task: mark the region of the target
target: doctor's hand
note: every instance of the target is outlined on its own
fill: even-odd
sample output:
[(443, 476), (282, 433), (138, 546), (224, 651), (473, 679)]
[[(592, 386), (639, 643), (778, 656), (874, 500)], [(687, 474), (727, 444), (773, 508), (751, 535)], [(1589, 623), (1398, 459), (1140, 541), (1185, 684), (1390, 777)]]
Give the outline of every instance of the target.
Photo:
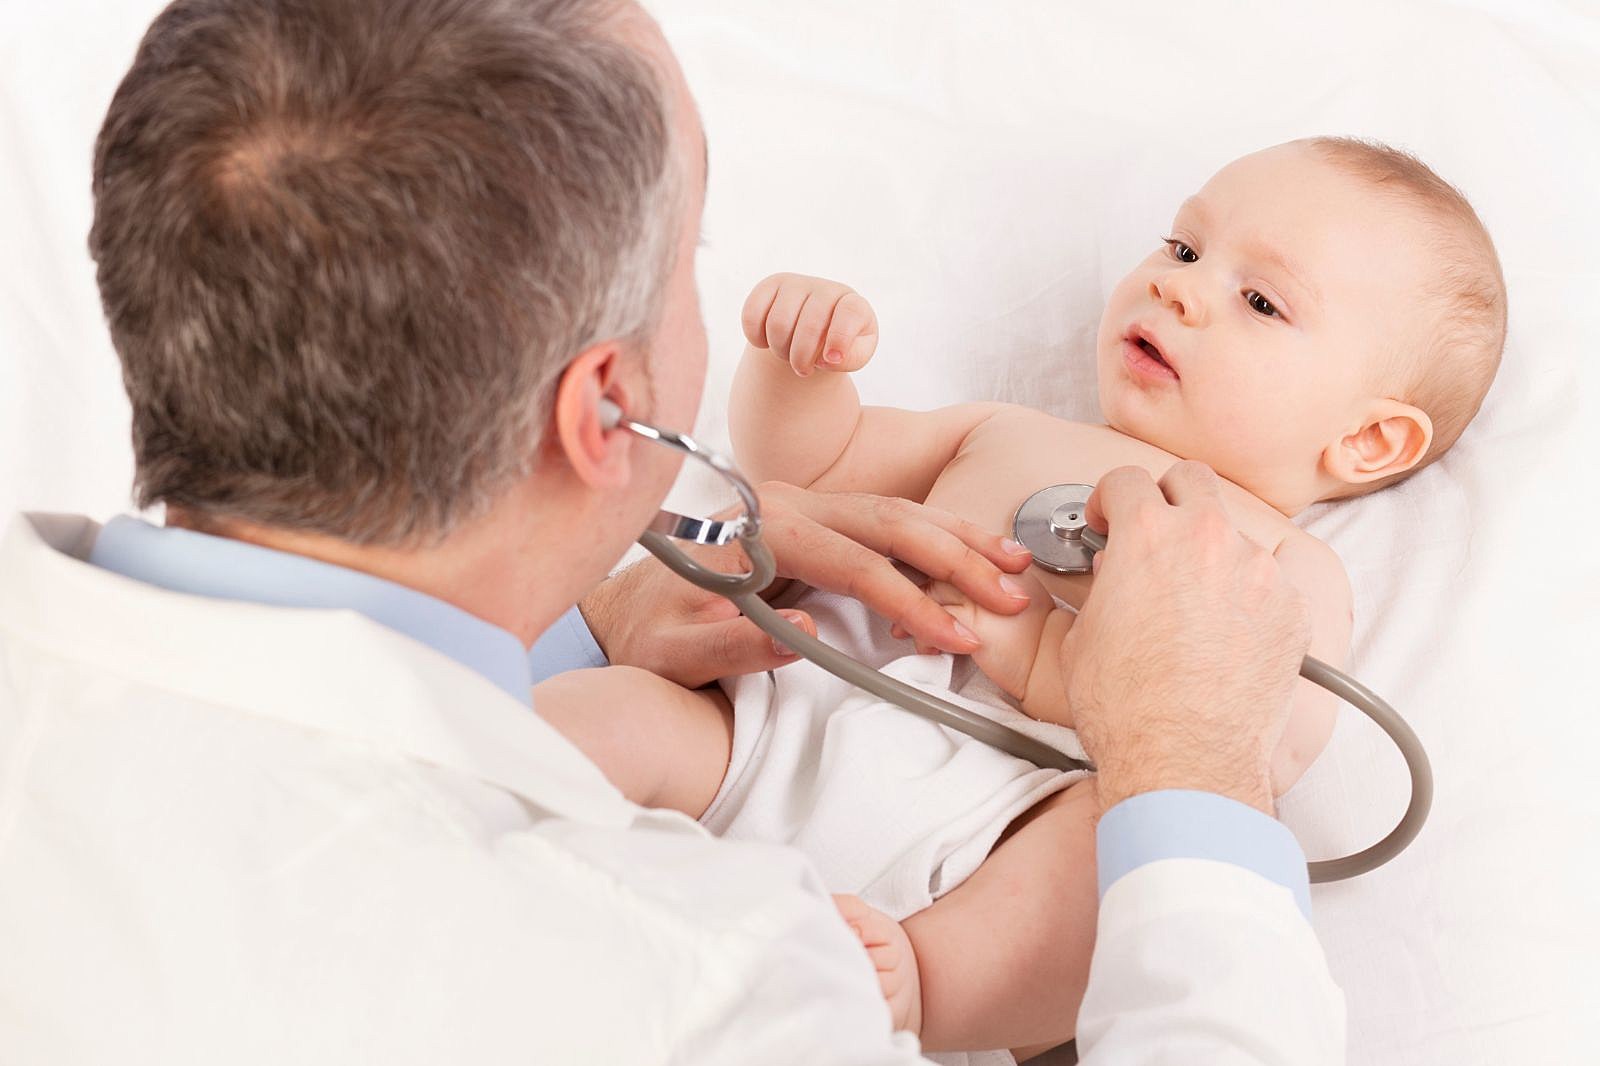
[(1240, 536), (1222, 508), (1220, 479), (1204, 464), (1184, 461), (1171, 468), (1158, 485), (1142, 468), (1119, 468), (1102, 478), (1086, 506), (1089, 525), (1108, 533), (1108, 547), (1095, 558), (1096, 581), (1061, 647), (1062, 669), (1081, 742), (1098, 768), (1097, 783), (1102, 811), (1135, 794), (1162, 789), (1191, 789), (1219, 793), (1273, 814), (1270, 759), (1287, 722), (1292, 688), (1312, 634), (1308, 604), (1283, 576), (1273, 556)]
[[(936, 579), (950, 583), (991, 611), (1012, 615), (1028, 605), (1000, 584), (1003, 574), (1021, 572), (1030, 565), (1031, 555), (1008, 541), (944, 511), (902, 500), (863, 494), (813, 492), (777, 481), (758, 485), (763, 512), (763, 539), (775, 557), (780, 579), (766, 594), (770, 599), (790, 580), (857, 598), (926, 645), (957, 653), (970, 653), (981, 644), (976, 637), (888, 561), (889, 555)], [(772, 669), (797, 660), (723, 599), (677, 578), (652, 556), (612, 576), (581, 602), (580, 610), (610, 662), (644, 668), (687, 687), (697, 687), (716, 678)], [(721, 549), (696, 549), (696, 557), (729, 571), (748, 566), (737, 544)], [(789, 620), (815, 636), (815, 624), (802, 611), (784, 611)]]

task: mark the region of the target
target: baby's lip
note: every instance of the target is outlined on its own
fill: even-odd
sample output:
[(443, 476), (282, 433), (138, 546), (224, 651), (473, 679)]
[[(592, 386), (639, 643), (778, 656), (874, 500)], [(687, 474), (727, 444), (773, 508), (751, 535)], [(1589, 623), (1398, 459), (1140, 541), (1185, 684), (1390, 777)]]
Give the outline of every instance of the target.
[(1148, 353), (1171, 369), (1174, 375), (1181, 378), (1181, 372), (1166, 348), (1159, 340), (1153, 330), (1141, 323), (1136, 323), (1129, 328), (1124, 340), (1144, 348)]

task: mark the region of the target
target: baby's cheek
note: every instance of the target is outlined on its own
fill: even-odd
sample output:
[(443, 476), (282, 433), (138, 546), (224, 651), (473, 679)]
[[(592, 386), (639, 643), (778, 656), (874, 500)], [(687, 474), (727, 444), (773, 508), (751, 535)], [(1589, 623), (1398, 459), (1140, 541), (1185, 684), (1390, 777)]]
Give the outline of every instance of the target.
[(1204, 461), (1225, 477), (1239, 484), (1249, 484), (1271, 467), (1290, 458), (1287, 442), (1292, 439), (1292, 417), (1288, 408), (1280, 408), (1270, 403), (1252, 404), (1229, 400), (1209, 412), (1196, 433), (1194, 441), (1185, 457)]

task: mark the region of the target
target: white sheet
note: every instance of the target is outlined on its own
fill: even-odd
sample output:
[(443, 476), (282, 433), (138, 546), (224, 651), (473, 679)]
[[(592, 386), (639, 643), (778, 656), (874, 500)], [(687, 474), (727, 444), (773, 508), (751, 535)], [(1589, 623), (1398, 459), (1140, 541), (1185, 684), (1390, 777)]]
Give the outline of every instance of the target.
[[(813, 664), (801, 662), (785, 669), (724, 680), (722, 686), (733, 706), (735, 724), (728, 773), (700, 822), (721, 837), (793, 844), (811, 858), (829, 892), (854, 894), (897, 920), (905, 920), (969, 878), (1015, 819), (1084, 774), (1047, 770), (950, 731), (857, 689)], [(908, 645), (889, 636), (889, 624), (852, 598), (808, 590), (794, 602), (816, 621), (820, 638), (894, 678), (937, 695), (1074, 757), (1085, 757), (1074, 730), (1029, 718), (965, 657), (911, 654)]]
[[(1314, 890), (1318, 927), (1349, 1000), (1352, 1063), (1417, 1066), (1590, 1061), (1600, 1032), (1600, 875), (1590, 851), (1600, 840), (1600, 809), (1588, 780), (1600, 701), (1582, 673), (1600, 650), (1600, 572), (1594, 557), (1600, 327), (1600, 21), (1591, 2), (1342, 4), (1292, 13), (1266, 1), (1218, 3), (936, 5), (910, 0), (745, 3), (678, 0), (656, 4), (700, 101), (711, 141), (710, 201), (700, 275), (714, 358), (698, 432), (724, 445), (727, 386), (740, 349), (737, 311), (750, 284), (775, 269), (810, 271), (847, 280), (873, 299), (884, 328), (882, 350), (860, 379), (869, 400), (919, 407), (984, 397), (1029, 403), (1070, 418), (1096, 418), (1089, 345), (1105, 293), (1166, 227), (1175, 204), (1223, 162), (1260, 146), (1319, 131), (1374, 135), (1415, 149), (1470, 195), (1498, 241), (1512, 295), (1507, 362), (1480, 419), (1446, 460), (1399, 489), (1306, 519), (1347, 561), (1357, 594), (1356, 672), (1407, 713), (1431, 749), (1440, 784), (1434, 817), (1419, 844), (1389, 868), (1353, 883)], [(85, 252), (91, 138), (156, 2), (63, 0), (0, 9), (0, 506), (76, 510), (101, 518), (127, 506), (127, 416)], [(1404, 800), (1397, 762), (1369, 726), (1345, 717), (1326, 756), (1284, 803), (1285, 816), (1316, 856), (1361, 846), (1387, 828)], [(688, 507), (711, 499), (706, 485), (688, 478), (674, 496)]]

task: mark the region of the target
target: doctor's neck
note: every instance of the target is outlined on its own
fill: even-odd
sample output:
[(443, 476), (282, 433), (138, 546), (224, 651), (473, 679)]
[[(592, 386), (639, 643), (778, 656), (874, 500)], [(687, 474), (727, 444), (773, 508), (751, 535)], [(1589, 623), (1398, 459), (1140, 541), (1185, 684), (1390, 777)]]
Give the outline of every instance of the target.
[(484, 515), (457, 528), (441, 542), (416, 545), (381, 545), (359, 544), (333, 536), (168, 507), (165, 524), (295, 554), (367, 574), (419, 591), (448, 603), (508, 631), (528, 647), (607, 571), (603, 564), (592, 578), (583, 573), (583, 567), (550, 567), (549, 560), (571, 554), (567, 522), (556, 519), (544, 524), (530, 523), (528, 515), (548, 511), (548, 492), (540, 496), (546, 508), (533, 508), (534, 482), (530, 479), (512, 488)]

